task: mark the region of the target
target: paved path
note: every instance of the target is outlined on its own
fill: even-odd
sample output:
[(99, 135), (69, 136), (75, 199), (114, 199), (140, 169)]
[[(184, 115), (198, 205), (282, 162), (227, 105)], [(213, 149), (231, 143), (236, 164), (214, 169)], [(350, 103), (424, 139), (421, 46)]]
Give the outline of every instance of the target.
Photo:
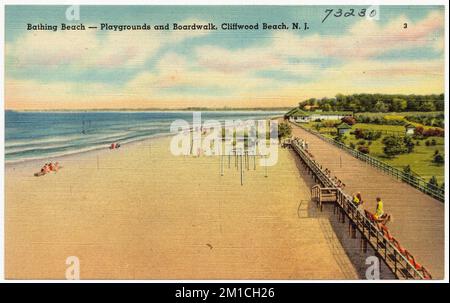
[(346, 184), (345, 192), (349, 194), (360, 191), (365, 202), (365, 208), (374, 212), (376, 204), (375, 199), (379, 195), (384, 203), (385, 211), (393, 216), (393, 221), (388, 223), (388, 227), (401, 244), (415, 256), (416, 260), (427, 268), (435, 279), (442, 279), (444, 275), (444, 268), (445, 222), (444, 217), (445, 213), (444, 204), (423, 193), (407, 184), (400, 181), (355, 158), (343, 150), (326, 142), (297, 126), (293, 125), (293, 136), (305, 139), (309, 145), (309, 149), (318, 163), (329, 170)]

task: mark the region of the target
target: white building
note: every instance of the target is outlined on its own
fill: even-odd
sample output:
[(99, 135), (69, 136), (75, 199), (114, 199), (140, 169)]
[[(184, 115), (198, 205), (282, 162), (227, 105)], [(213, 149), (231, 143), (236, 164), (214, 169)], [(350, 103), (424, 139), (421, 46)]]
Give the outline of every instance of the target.
[(291, 122), (306, 123), (315, 121), (320, 120), (339, 120), (346, 116), (351, 116), (354, 114), (351, 112), (332, 112), (312, 111), (314, 112), (303, 111), (298, 108), (296, 108), (286, 113), (285, 117), (287, 117)]

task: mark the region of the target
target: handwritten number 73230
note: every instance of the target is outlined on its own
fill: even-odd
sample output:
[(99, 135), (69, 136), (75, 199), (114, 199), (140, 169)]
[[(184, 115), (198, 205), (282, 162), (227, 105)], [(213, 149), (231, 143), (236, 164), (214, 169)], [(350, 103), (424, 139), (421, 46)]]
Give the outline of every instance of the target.
[(325, 9), (325, 16), (322, 21), (323, 24), (330, 16), (337, 18), (346, 17), (344, 18), (351, 17), (364, 17), (368, 14), (369, 17), (375, 17), (377, 13), (377, 9), (373, 9), (369, 11), (365, 8), (357, 10), (352, 8), (344, 10), (342, 9)]

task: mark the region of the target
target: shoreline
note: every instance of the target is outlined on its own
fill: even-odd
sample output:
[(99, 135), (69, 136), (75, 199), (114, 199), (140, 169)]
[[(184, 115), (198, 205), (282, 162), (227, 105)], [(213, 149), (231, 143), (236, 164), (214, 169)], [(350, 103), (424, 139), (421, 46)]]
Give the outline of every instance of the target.
[[(91, 149), (85, 150), (74, 150), (69, 153), (53, 156), (37, 156), (36, 158), (26, 159), (20, 159), (8, 161), (4, 158), (5, 171), (7, 167), (8, 168), (23, 165), (34, 162), (50, 162), (57, 161), (53, 159), (65, 159), (79, 155), (87, 154), (92, 153), (98, 152), (104, 149), (109, 149), (109, 147), (105, 145), (106, 146), (98, 146)], [(127, 142), (123, 143), (119, 141), (122, 147), (125, 146), (131, 146), (140, 142), (150, 140), (154, 140), (160, 138), (168, 137), (176, 135), (176, 133), (158, 133), (140, 138)], [(263, 118), (266, 120), (279, 120), (283, 117), (278, 115)], [(192, 131), (194, 127), (190, 126), (190, 131)]]
[[(102, 152), (110, 151), (109, 146), (99, 146), (95, 148), (87, 150), (80, 150), (76, 151), (76, 150), (72, 153), (55, 156), (45, 156), (38, 158), (18, 160), (14, 160), (14, 162), (4, 162), (5, 170), (8, 168), (12, 168), (18, 166), (26, 165), (35, 162), (43, 162), (50, 161), (52, 162), (57, 161), (60, 159), (68, 159), (79, 156)], [(146, 137), (141, 138), (128, 142), (123, 143), (119, 142), (121, 144), (121, 148), (126, 146), (127, 147), (133, 146), (135, 144), (141, 143), (146, 141), (155, 140), (162, 138), (173, 136), (175, 134), (169, 134), (166, 133), (162, 134), (157, 134)]]

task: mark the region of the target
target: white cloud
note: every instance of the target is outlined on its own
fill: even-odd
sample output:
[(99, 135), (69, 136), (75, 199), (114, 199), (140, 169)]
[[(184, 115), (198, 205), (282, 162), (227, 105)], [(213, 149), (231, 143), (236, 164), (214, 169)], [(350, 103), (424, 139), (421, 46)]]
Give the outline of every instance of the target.
[[(356, 60), (366, 60), (389, 51), (423, 47), (433, 47), (438, 51), (443, 51), (443, 35), (444, 17), (442, 12), (433, 12), (421, 21), (415, 23), (402, 15), (386, 24), (379, 21), (364, 19), (357, 22), (342, 35), (321, 35), (317, 34), (302, 36), (297, 35), (290, 32), (282, 31), (274, 33), (269, 45), (256, 46), (243, 49), (230, 50), (214, 46), (205, 46), (197, 47), (196, 52), (200, 66), (225, 73), (237, 73), (278, 68), (281, 71), (285, 71), (300, 75), (310, 74), (318, 70), (312, 64), (308, 64), (308, 60), (326, 58), (340, 59), (344, 62)], [(299, 60), (298, 64), (292, 64), (291, 59)], [(409, 23), (407, 28), (402, 27), (404, 23)]]
[[(443, 13), (439, 12), (430, 14), (421, 21), (414, 23), (401, 16), (386, 24), (376, 21), (361, 20), (341, 36), (317, 35), (298, 36), (288, 32), (277, 32), (262, 45), (239, 49), (229, 49), (215, 45), (197, 46), (193, 51), (194, 58), (168, 51), (161, 57), (152, 71), (143, 71), (121, 86), (106, 85), (92, 83), (82, 87), (75, 83), (61, 81), (44, 85), (34, 81), (6, 80), (7, 106), (13, 103), (25, 107), (52, 102), (58, 107), (152, 107), (221, 106), (275, 106), (296, 104), (302, 98), (332, 96), (338, 93), (438, 93), (444, 90), (444, 59), (422, 60), (401, 59), (388, 61), (374, 60), (375, 56), (389, 51), (430, 46), (439, 51), (443, 49)], [(68, 65), (74, 68), (122, 68), (139, 66), (166, 44), (179, 42), (183, 39), (205, 35), (204, 32), (193, 31), (168, 34), (140, 32), (134, 33), (108, 33), (101, 37), (91, 33), (75, 33), (60, 38), (56, 33), (43, 32), (36, 36), (29, 34), (7, 46), (7, 55), (14, 57), (14, 65)], [(258, 77), (258, 72), (288, 73), (300, 79), (294, 82)], [(340, 63), (327, 66), (317, 65), (313, 59), (331, 59)], [(187, 92), (177, 93), (179, 87), (191, 88)], [(313, 77), (315, 81), (305, 81), (302, 76)], [(403, 22), (408, 22), (408, 31), (403, 28)], [(226, 92), (225, 96), (215, 92)], [(67, 103), (60, 105), (63, 98)], [(199, 22), (192, 20), (184, 23)], [(213, 92), (205, 95), (205, 91)]]
[(28, 32), (6, 45), (6, 55), (10, 60), (15, 68), (25, 68), (31, 66), (59, 67), (64, 66), (77, 69), (100, 68), (118, 68), (139, 67), (155, 54), (161, 47), (180, 42), (186, 39), (206, 35), (206, 31), (201, 30), (190, 32), (171, 32), (151, 30), (117, 31), (100, 32), (88, 29), (84, 31), (36, 31)]

